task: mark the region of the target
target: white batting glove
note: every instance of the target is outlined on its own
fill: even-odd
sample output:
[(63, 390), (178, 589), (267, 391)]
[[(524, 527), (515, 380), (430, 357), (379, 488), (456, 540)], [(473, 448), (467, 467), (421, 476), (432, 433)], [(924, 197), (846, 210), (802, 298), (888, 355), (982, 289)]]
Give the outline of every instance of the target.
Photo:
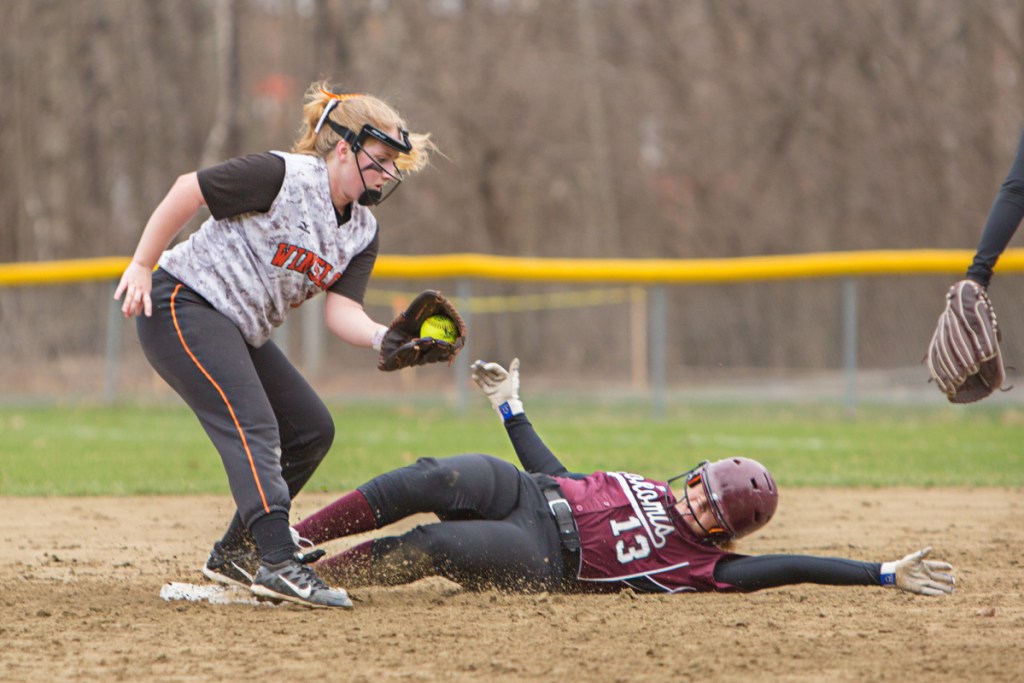
[(932, 548), (927, 547), (898, 561), (883, 563), (881, 567), (881, 585), (886, 586), (894, 586), (902, 590), (919, 594), (933, 596), (952, 593), (955, 586), (955, 580), (952, 574), (953, 567), (948, 563), (922, 559), (931, 552)]
[(519, 385), (519, 359), (515, 358), (511, 361), (508, 371), (498, 363), (476, 360), (471, 367), (473, 380), (480, 388), (487, 397), (495, 410), (505, 422), (515, 415), (521, 414), (525, 411), (518, 395)]

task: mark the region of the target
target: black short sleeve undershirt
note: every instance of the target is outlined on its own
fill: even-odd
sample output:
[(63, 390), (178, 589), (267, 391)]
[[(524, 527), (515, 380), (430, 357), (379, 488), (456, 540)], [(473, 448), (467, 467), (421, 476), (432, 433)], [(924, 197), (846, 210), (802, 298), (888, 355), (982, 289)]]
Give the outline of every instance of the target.
[(371, 243), (362, 251), (356, 254), (345, 269), (341, 278), (328, 291), (342, 295), (362, 305), (371, 274), (374, 267), (379, 248), (379, 227)]
[(283, 158), (268, 152), (237, 157), (199, 171), (197, 175), (201, 191), (212, 216), (218, 220), (250, 212), (265, 212), (269, 210), (282, 186), (285, 174), (285, 162)]

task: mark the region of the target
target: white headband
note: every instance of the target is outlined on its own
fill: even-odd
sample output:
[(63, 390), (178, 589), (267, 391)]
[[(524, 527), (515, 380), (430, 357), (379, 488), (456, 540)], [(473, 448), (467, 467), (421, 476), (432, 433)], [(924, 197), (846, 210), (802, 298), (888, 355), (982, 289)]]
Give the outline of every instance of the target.
[(339, 104), (340, 100), (332, 98), (327, 104), (314, 130), (314, 134), (318, 134), (333, 108)]

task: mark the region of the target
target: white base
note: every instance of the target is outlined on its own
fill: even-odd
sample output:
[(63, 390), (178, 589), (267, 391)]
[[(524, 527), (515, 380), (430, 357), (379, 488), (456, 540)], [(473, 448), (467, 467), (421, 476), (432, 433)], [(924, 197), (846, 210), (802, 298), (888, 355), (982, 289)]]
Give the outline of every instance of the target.
[(275, 606), (271, 602), (260, 600), (249, 590), (239, 587), (223, 585), (200, 585), (185, 583), (172, 582), (164, 585), (160, 591), (160, 597), (166, 601), (182, 600), (190, 602), (207, 602), (213, 604), (247, 604), (265, 606)]

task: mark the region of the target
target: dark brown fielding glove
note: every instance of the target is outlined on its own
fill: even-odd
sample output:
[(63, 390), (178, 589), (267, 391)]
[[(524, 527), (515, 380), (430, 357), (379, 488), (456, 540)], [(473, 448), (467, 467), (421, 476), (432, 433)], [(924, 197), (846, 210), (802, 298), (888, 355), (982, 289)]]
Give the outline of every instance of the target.
[[(379, 355), (378, 368), (383, 371), (391, 371), (407, 367), (445, 361), (450, 363), (464, 346), (467, 332), (465, 322), (451, 303), (439, 291), (425, 290), (416, 297), (405, 310), (398, 315), (390, 325), (383, 338)], [(457, 338), (452, 343), (432, 338), (419, 336), (424, 320), (434, 315), (445, 315), (454, 322), (457, 329)]]
[(933, 379), (951, 403), (967, 403), (980, 400), (988, 396), (1001, 386), (1006, 377), (999, 345), (1001, 337), (994, 310), (986, 292), (980, 285), (970, 280), (962, 280), (951, 286), (946, 296), (947, 302), (945, 310), (940, 316), (926, 355), (926, 361)]

